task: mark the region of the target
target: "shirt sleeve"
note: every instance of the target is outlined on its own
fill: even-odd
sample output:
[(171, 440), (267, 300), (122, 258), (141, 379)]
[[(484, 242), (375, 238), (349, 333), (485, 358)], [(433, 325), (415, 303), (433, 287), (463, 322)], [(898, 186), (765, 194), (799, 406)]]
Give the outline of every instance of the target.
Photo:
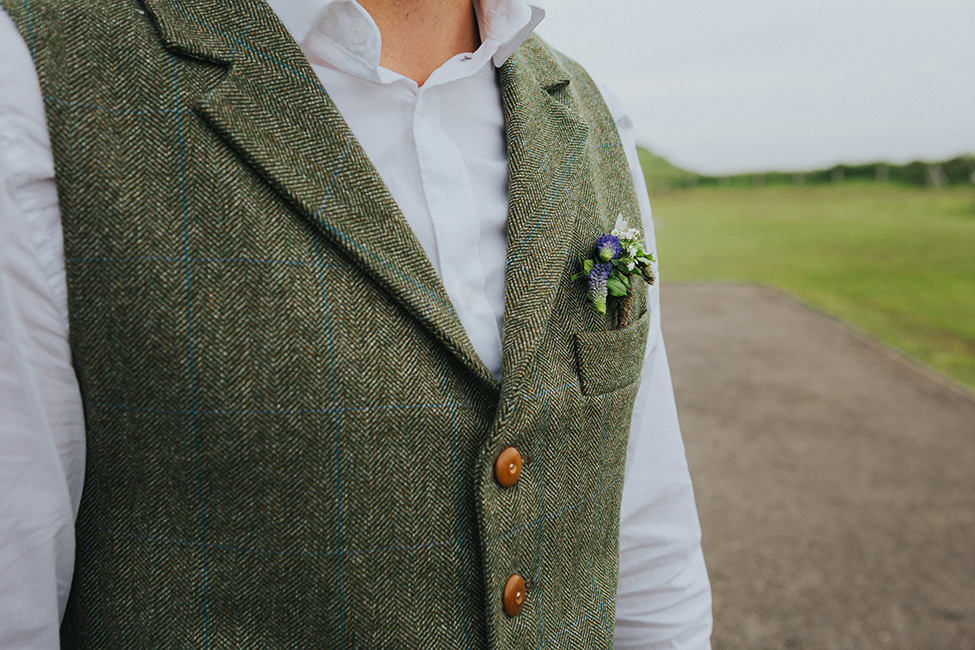
[(59, 648), (59, 624), (68, 597), (74, 561), (74, 520), (83, 486), (84, 437), (81, 399), (70, 358), (61, 231), (53, 167), (40, 88), (28, 49), (9, 16), (0, 8), (0, 246), (0, 648), (47, 650)]
[[(646, 353), (631, 425), (621, 510), (620, 551), (620, 576), (617, 596), (615, 646), (617, 650), (687, 649), (698, 650), (709, 649), (712, 623), (710, 586), (701, 547), (701, 532), (678, 419), (670, 372), (661, 329), (659, 280), (650, 287), (648, 308), (652, 314)], [(649, 198), (637, 153), (633, 126), (620, 101), (611, 91), (599, 86), (620, 132), (636, 190), (648, 248), (664, 268), (666, 262), (657, 255)]]

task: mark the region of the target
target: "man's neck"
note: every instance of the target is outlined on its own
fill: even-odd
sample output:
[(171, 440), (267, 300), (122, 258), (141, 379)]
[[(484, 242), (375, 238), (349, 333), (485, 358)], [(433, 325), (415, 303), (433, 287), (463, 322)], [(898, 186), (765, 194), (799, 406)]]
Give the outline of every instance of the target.
[(380, 65), (412, 79), (421, 86), (441, 64), (459, 53), (475, 51), (480, 44), (478, 25), (471, 0), (358, 0), (376, 23), (382, 36), (382, 48)]

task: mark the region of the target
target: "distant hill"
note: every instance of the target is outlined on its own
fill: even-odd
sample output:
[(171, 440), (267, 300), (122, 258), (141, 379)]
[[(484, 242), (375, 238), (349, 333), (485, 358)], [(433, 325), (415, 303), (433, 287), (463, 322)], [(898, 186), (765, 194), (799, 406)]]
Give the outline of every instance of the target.
[(664, 191), (676, 187), (686, 187), (693, 184), (700, 175), (694, 172), (677, 167), (662, 157), (656, 155), (641, 146), (637, 148), (641, 166), (650, 191)]
[(773, 171), (716, 176), (704, 175), (675, 166), (665, 159), (639, 146), (638, 153), (650, 193), (676, 189), (710, 185), (741, 186), (817, 184), (850, 181), (887, 182), (915, 186), (945, 186), (975, 184), (975, 155), (960, 156), (944, 161), (915, 161), (902, 165), (879, 162), (856, 165), (837, 165), (832, 167), (801, 172), (781, 172)]

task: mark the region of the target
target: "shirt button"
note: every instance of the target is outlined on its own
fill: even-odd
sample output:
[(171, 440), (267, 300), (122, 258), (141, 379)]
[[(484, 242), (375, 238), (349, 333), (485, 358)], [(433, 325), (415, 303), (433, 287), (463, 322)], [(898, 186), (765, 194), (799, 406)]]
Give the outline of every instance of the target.
[(512, 487), (519, 479), (522, 466), (522, 458), (518, 450), (513, 447), (508, 447), (497, 456), (495, 464), (495, 476), (498, 483), (503, 487)]
[(506, 614), (510, 617), (518, 616), (525, 602), (525, 583), (521, 576), (514, 574), (506, 582), (503, 593), (503, 606)]
[(465, 286), (462, 292), (462, 301), (463, 307), (467, 310), (472, 310), (474, 302), (473, 297), (473, 293), (470, 288)]
[(368, 39), (368, 26), (362, 19), (355, 19), (350, 22), (349, 29), (349, 40), (355, 44), (362, 44)]

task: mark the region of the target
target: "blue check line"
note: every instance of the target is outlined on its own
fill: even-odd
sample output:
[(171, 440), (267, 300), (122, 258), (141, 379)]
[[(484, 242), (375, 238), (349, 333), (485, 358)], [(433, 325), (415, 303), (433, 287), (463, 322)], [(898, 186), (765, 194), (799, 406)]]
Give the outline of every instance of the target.
[[(461, 460), (459, 436), (460, 432), (456, 410), (451, 407), (450, 415), (452, 438), (452, 451), (454, 468), (455, 488), (455, 495), (457, 511), (456, 520), (456, 530), (457, 538), (460, 542), (458, 551), (459, 577), (461, 589), (464, 590), (468, 588), (468, 581), (465, 563), (463, 542), (464, 538), (463, 519), (461, 515), (464, 509), (464, 502), (463, 489), (464, 485), (463, 464)], [(463, 600), (457, 604), (460, 610), (458, 617), (462, 623), (462, 630), (464, 638), (464, 647), (468, 649), (471, 647), (468, 620), (464, 607)], [(440, 377), (440, 385), (443, 390), (449, 390), (447, 378), (448, 372), (445, 358), (441, 354), (438, 358), (438, 373)]]
[[(548, 434), (548, 419), (547, 415), (548, 403), (545, 397), (545, 390), (540, 390), (541, 411), (540, 416), (541, 428), (536, 438), (536, 450), (533, 464), (535, 471), (539, 477), (536, 483), (536, 507), (538, 512), (543, 512), (545, 506), (544, 491), (547, 487), (545, 454), (546, 448), (546, 438)], [(545, 636), (544, 585), (545, 581), (541, 575), (541, 562), (540, 558), (542, 543), (545, 533), (543, 522), (539, 527), (539, 534), (535, 536), (534, 572), (535, 596), (535, 606), (537, 610), (538, 635), (543, 648)], [(537, 370), (532, 367), (532, 378), (535, 382), (539, 382)]]
[(354, 136), (350, 134), (345, 143), (342, 154), (329, 180), (328, 186), (325, 188), (325, 192), (314, 215), (318, 216), (321, 215), (327, 202), (331, 195), (335, 182), (339, 176), (352, 149), (354, 141)]
[[(335, 532), (338, 549), (336, 571), (335, 571), (338, 590), (338, 601), (339, 637), (340, 645), (345, 646), (345, 617), (344, 570), (341, 553), (344, 547), (344, 534), (342, 480), (342, 470), (343, 464), (341, 456), (342, 423), (333, 411), (331, 421), (332, 452), (334, 463), (334, 482), (335, 488), (333, 500), (336, 514), (335, 521)], [(322, 304), (322, 317), (327, 357), (326, 363), (329, 373), (329, 388), (333, 402), (338, 401), (338, 384), (335, 367), (334, 335), (327, 286), (327, 278), (320, 268), (318, 274)], [(339, 165), (339, 170), (348, 152), (348, 147)], [(316, 244), (320, 244), (316, 239)]]
[[(177, 164), (179, 183), (179, 198), (182, 226), (182, 240), (184, 264), (185, 303), (187, 335), (186, 333), (187, 358), (191, 411), (190, 416), (193, 435), (193, 452), (198, 509), (199, 532), (202, 541), (201, 568), (202, 578), (201, 593), (202, 601), (204, 648), (210, 648), (209, 589), (209, 560), (207, 552), (207, 523), (202, 464), (202, 432), (199, 426), (199, 415), (197, 409), (197, 384), (196, 355), (194, 339), (194, 323), (192, 273), (192, 266), (189, 262), (190, 244), (188, 197), (188, 187), (186, 171), (186, 151), (182, 120), (177, 110), (176, 124), (177, 146)], [(171, 69), (173, 100), (178, 110), (180, 102), (180, 89), (178, 72), (175, 59), (171, 59)]]
[[(411, 274), (395, 265), (391, 265), (382, 259), (378, 254), (352, 239), (345, 233), (335, 228), (323, 220), (318, 219), (317, 223), (333, 235), (345, 242), (352, 248), (364, 256), (377, 261), (396, 273), (424, 295), (440, 306), (453, 310), (452, 304), (445, 302), (431, 290), (419, 283)], [(321, 213), (321, 209), (314, 216), (319, 217)]]
[[(332, 452), (334, 463), (334, 503), (336, 514), (335, 530), (338, 549), (336, 572), (336, 581), (338, 589), (338, 603), (339, 637), (340, 645), (345, 646), (345, 613), (344, 568), (341, 556), (344, 546), (343, 500), (342, 489), (341, 427), (342, 423), (333, 413), (331, 426)], [(325, 274), (319, 269), (318, 273), (322, 304), (322, 315), (324, 327), (326, 348), (328, 357), (326, 361), (330, 375), (329, 384), (332, 402), (338, 401), (338, 384), (335, 368), (335, 355), (333, 329)], [(343, 168), (352, 146), (351, 135), (347, 140), (341, 157), (333, 173), (317, 212), (320, 213), (332, 191), (336, 179)], [(315, 244), (321, 254), (322, 243), (316, 238)]]
[[(598, 506), (593, 520), (593, 533), (591, 539), (589, 568), (593, 592), (600, 612), (604, 627), (611, 636), (613, 627), (607, 619), (596, 581), (594, 564), (597, 535), (596, 525), (599, 519), (599, 511)], [(610, 410), (607, 408), (604, 414), (604, 420), (602, 430), (602, 439), (599, 449), (599, 483), (602, 487), (604, 464), (603, 452), (607, 444), (606, 440), (609, 421), (609, 414)]]
[(571, 624), (554, 633), (542, 641), (538, 648), (544, 647), (544, 645), (553, 641), (564, 634), (572, 630), (581, 623), (593, 617), (595, 610), (591, 610)]
[(127, 110), (110, 108), (87, 102), (60, 99), (52, 96), (44, 96), (44, 101), (78, 107), (120, 115), (134, 115), (147, 116), (170, 115), (191, 115), (192, 111), (184, 109), (134, 110)]
[(533, 400), (546, 397), (546, 396), (562, 392), (570, 388), (577, 387), (579, 386), (578, 380), (549, 390), (544, 389), (540, 389), (530, 394), (519, 397), (516, 403), (519, 403), (526, 400)]
[[(300, 409), (245, 409), (233, 410), (211, 409), (196, 409), (198, 415), (214, 416), (261, 415), (289, 415), (379, 411), (388, 410), (416, 410), (440, 408), (455, 409), (475, 409), (478, 405), (462, 402), (447, 402), (443, 403), (397, 404), (383, 404), (379, 405)], [(191, 415), (194, 411), (189, 409), (165, 409), (97, 401), (83, 398), (83, 402), (88, 406), (116, 410), (145, 412), (170, 415)], [(578, 386), (576, 381), (549, 390), (541, 389), (518, 398), (518, 402), (542, 398)]]
[[(253, 9), (252, 14), (247, 25), (241, 33), (241, 38), (244, 38), (256, 20), (263, 4), (263, 2), (258, 2)], [(231, 54), (232, 57), (236, 55), (238, 48), (242, 42), (237, 40)]]
[[(168, 415), (192, 415), (195, 411), (198, 415), (215, 416), (262, 415), (276, 416), (281, 415), (323, 414), (356, 412), (410, 410), (419, 410), (440, 408), (455, 409), (474, 409), (478, 406), (472, 403), (458, 402), (411, 404), (387, 404), (363, 406), (337, 407), (311, 409), (248, 409), (232, 410), (210, 409), (164, 409), (96, 401), (83, 398), (84, 404), (95, 407), (115, 410), (144, 412)], [(536, 399), (579, 385), (576, 383), (570, 383), (551, 390), (541, 390), (519, 398), (519, 402), (528, 399)]]
[[(618, 146), (622, 146), (621, 140), (614, 140), (605, 143), (599, 144), (593, 144), (594, 148), (600, 149)], [(509, 137), (510, 142), (517, 143), (521, 143), (523, 139), (517, 136), (513, 135)], [(537, 155), (535, 158), (536, 162), (538, 161)]]
[(188, 262), (206, 264), (255, 264), (282, 265), (304, 267), (334, 268), (332, 269), (352, 268), (352, 264), (344, 264), (316, 261), (248, 258), (226, 258), (150, 256), (135, 256), (131, 257), (76, 257), (66, 258), (67, 263), (137, 263), (150, 262), (183, 263)]
[(489, 538), (486, 543), (491, 543), (496, 541), (505, 539), (522, 532), (527, 529), (535, 527), (552, 520), (560, 517), (575, 509), (588, 503), (599, 497), (605, 492), (624, 480), (622, 476), (612, 482), (606, 485), (596, 493), (582, 500), (568, 506), (557, 512), (546, 515), (526, 524), (502, 534)]
[[(582, 148), (584, 142), (581, 142), (564, 166), (562, 173), (557, 184), (547, 202), (543, 212), (546, 212), (561, 191), (566, 179), (568, 172)], [(532, 239), (538, 228), (541, 220), (540, 216), (535, 221), (532, 228), (521, 241), (519, 247), (516, 251), (508, 253), (506, 267), (506, 275), (510, 272), (512, 264), (516, 258)]]
[[(333, 415), (331, 431), (334, 463), (334, 481), (335, 485), (334, 504), (336, 511), (336, 534), (338, 549), (341, 553), (344, 543), (344, 533), (342, 487), (341, 430), (341, 421)], [(319, 268), (319, 280), (323, 310), (322, 311), (325, 333), (325, 340), (328, 356), (327, 362), (330, 375), (329, 382), (333, 403), (338, 400), (338, 383), (335, 373), (335, 356), (333, 331), (329, 306), (329, 295), (325, 276)], [(338, 603), (339, 637), (340, 645), (345, 646), (345, 614), (344, 567), (339, 553), (336, 569), (336, 579), (338, 590)], [(317, 210), (316, 215), (320, 214), (332, 192), (335, 182), (343, 168), (353, 146), (353, 138), (350, 134)], [(321, 255), (321, 242), (316, 238), (315, 243)]]
[(461, 403), (407, 404), (406, 405), (390, 404), (355, 407), (337, 407), (317, 409), (285, 409), (247, 410), (163, 409), (98, 402), (83, 399), (84, 404), (96, 407), (115, 410), (144, 412), (167, 415), (239, 416), (237, 415), (257, 416), (302, 415), (331, 414), (353, 412), (409, 410), (418, 410), (442, 408), (450, 408), (473, 409), (477, 407), (473, 404)]
[(332, 550), (311, 551), (307, 550), (276, 550), (264, 549), (213, 542), (205, 542), (134, 533), (103, 527), (94, 527), (90, 529), (113, 536), (130, 538), (146, 542), (157, 543), (198, 548), (203, 547), (216, 550), (278, 556), (323, 557), (353, 555), (370, 555), (384, 553), (411, 552), (441, 547), (460, 546), (463, 540), (452, 540), (410, 545), (392, 545), (362, 549), (343, 548)]

